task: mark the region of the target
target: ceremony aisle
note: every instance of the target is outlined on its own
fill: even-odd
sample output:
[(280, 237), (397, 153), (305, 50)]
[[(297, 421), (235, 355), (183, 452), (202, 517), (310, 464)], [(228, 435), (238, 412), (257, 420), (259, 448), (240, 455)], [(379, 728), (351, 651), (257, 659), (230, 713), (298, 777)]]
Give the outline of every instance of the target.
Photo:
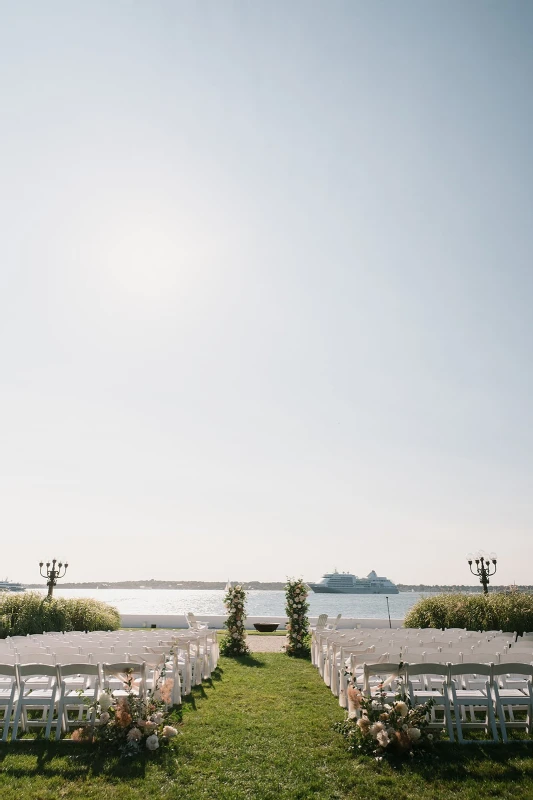
[(388, 799), (446, 800), (459, 795), (465, 800), (493, 797), (505, 798), (533, 798), (533, 757), (531, 745), (499, 746), (444, 747), (427, 763), (410, 763), (400, 769), (370, 761), (358, 762), (345, 751), (343, 738), (331, 729), (334, 722), (343, 718), (344, 713), (309, 662), (274, 653), (255, 653), (243, 660), (223, 658), (213, 680), (195, 689), (191, 698), (184, 703), (182, 731), (166, 751), (136, 762), (98, 757), (89, 746), (73, 743), (20, 743), (0, 745), (0, 797), (4, 800), (102, 800), (144, 800), (148, 798), (203, 800), (313, 800)]

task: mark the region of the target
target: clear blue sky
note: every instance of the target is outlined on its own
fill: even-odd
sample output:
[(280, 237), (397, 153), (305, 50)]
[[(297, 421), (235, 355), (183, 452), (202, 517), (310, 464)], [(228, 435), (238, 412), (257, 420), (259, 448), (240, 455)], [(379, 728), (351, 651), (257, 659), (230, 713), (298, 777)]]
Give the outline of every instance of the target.
[(533, 4), (524, 0), (321, 2), (175, 2), (32, 2), (0, 2), (0, 482), (1, 570), (15, 579), (31, 581), (40, 558), (67, 558), (72, 580), (145, 578), (192, 579), (313, 579), (334, 566), (362, 574), (372, 569), (402, 582), (467, 582), (466, 552), (481, 547), (500, 553), (500, 580), (533, 583), (530, 557), (533, 520), (532, 323), (533, 277)]

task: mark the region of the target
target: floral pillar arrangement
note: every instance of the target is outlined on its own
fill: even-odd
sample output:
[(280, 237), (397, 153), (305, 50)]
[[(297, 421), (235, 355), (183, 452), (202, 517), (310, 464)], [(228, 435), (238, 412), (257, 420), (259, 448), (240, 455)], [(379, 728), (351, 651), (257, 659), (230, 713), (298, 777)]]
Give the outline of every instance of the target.
[(301, 579), (288, 579), (286, 586), (286, 613), (289, 620), (287, 624), (287, 639), (285, 649), (287, 655), (306, 658), (310, 656), (309, 631), (309, 620), (307, 614), (310, 606), (307, 601), (308, 593), (308, 588)]
[(220, 647), (220, 651), (222, 655), (234, 657), (239, 656), (248, 655), (250, 651), (246, 642), (246, 632), (244, 626), (244, 622), (246, 618), (245, 608), (246, 594), (244, 588), (240, 585), (233, 586), (229, 583), (224, 601), (225, 606), (228, 612), (228, 617), (224, 623), (226, 631)]

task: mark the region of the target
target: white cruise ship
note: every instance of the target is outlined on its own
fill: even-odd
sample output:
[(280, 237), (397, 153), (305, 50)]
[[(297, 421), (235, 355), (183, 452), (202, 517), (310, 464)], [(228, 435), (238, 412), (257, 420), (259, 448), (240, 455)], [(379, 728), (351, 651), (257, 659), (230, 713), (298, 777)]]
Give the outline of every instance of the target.
[(336, 570), (332, 573), (328, 573), (324, 574), (320, 582), (307, 584), (315, 593), (364, 594), (395, 594), (399, 593), (398, 588), (388, 579), (384, 577), (379, 577), (373, 569), (367, 577), (361, 578), (346, 572), (340, 573)]
[(20, 583), (14, 583), (7, 580), (0, 581), (0, 592), (4, 591), (17, 592), (21, 592), (26, 590)]

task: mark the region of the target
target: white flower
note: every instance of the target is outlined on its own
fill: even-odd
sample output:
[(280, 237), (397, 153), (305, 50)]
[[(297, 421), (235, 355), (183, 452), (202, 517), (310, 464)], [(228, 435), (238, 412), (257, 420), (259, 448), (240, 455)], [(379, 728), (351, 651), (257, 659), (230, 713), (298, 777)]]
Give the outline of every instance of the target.
[(432, 741), (434, 737), (433, 734), (429, 733), (427, 736), (427, 739), (431, 741)]
[(376, 722), (371, 726), (370, 731), (371, 735), (375, 738), (377, 738), (378, 734), (383, 731), (384, 731), (384, 725), (380, 722)]
[(140, 741), (142, 737), (142, 733), (140, 729), (136, 727), (132, 727), (128, 732), (127, 735), (127, 739), (129, 742), (134, 741)]
[(152, 721), (158, 725), (162, 723), (164, 716), (162, 712), (156, 712), (151, 716)]
[(110, 719), (110, 716), (108, 712), (103, 712), (100, 716), (99, 720), (99, 724), (104, 725), (108, 723)]
[(151, 734), (153, 735), (148, 736), (146, 740), (146, 746), (150, 751), (154, 751), (159, 748), (159, 740), (156, 734)]
[(171, 738), (176, 736), (178, 733), (177, 729), (171, 726), (168, 725), (163, 728), (163, 736), (167, 738)]
[(382, 706), (381, 702), (377, 700), (373, 700), (371, 706), (372, 709), (375, 710), (379, 710), (383, 707)]
[(102, 711), (106, 713), (113, 703), (113, 699), (107, 692), (103, 692), (99, 694), (98, 701), (100, 705)]
[(408, 730), (408, 735), (412, 742), (413, 741), (417, 741), (421, 736), (421, 732), (419, 728), (413, 727)]
[(408, 708), (407, 704), (403, 701), (399, 701), (394, 704), (394, 709), (400, 716), (402, 718), (406, 717), (408, 713)]
[(378, 743), (381, 747), (386, 748), (389, 743), (389, 738), (386, 732), (382, 731), (378, 733), (377, 738)]

